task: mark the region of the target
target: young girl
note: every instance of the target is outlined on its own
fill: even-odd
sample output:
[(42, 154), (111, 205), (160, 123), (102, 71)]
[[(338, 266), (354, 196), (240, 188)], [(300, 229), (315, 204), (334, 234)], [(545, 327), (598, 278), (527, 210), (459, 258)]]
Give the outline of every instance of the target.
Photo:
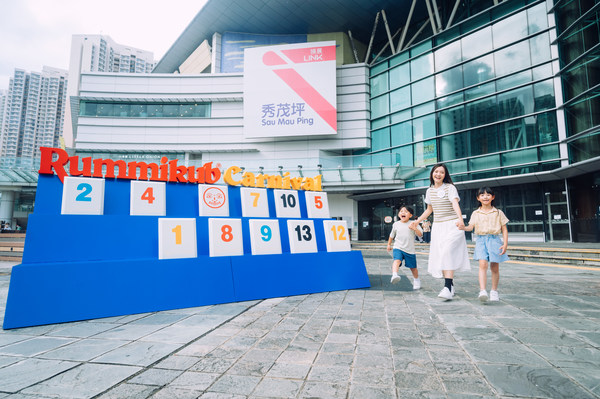
[(393, 259), (391, 284), (397, 284), (401, 279), (398, 274), (399, 268), (403, 260), (406, 267), (410, 269), (414, 279), (413, 285), (413, 289), (417, 290), (421, 288), (417, 265), (415, 250), (415, 236), (422, 237), (422, 232), (420, 227), (412, 228), (409, 222), (412, 217), (414, 212), (412, 208), (407, 206), (402, 206), (398, 213), (399, 220), (394, 223), (388, 240), (387, 251), (389, 252), (393, 250)]
[(489, 298), (490, 301), (499, 301), (499, 295), (497, 290), (499, 281), (499, 263), (507, 261), (509, 257), (506, 255), (508, 234), (506, 225), (509, 221), (503, 212), (497, 209), (493, 205), (493, 201), (495, 197), (493, 190), (488, 187), (479, 188), (476, 199), (481, 203), (481, 207), (473, 212), (467, 227), (462, 226), (462, 230), (469, 231), (475, 230), (477, 237), (474, 255), (474, 259), (479, 261), (479, 278), (480, 290), (479, 297), (480, 301), (485, 302), (489, 299), (486, 289), (488, 261), (490, 262), (490, 266), (492, 278), (492, 287)]
[(454, 295), (453, 279), (455, 271), (470, 271), (469, 257), (466, 244), (465, 234), (460, 228), (465, 228), (459, 203), (459, 196), (445, 165), (440, 163), (433, 166), (430, 175), (430, 186), (426, 193), (425, 200), (427, 207), (423, 213), (413, 224), (417, 225), (433, 213), (434, 217), (431, 234), (431, 240), (428, 267), (428, 272), (434, 277), (438, 278), (445, 277), (444, 287), (438, 296), (446, 300), (451, 300)]

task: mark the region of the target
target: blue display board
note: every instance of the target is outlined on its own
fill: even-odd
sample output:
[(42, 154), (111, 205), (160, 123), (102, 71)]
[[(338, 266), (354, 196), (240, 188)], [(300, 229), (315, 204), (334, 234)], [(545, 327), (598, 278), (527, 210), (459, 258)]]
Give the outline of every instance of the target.
[[(88, 184), (89, 178), (63, 184), (57, 176), (40, 174), (34, 213), (29, 218), (22, 265), (13, 266), (3, 325), (5, 329), (198, 306), (328, 291), (371, 287), (361, 253), (326, 245), (325, 234), (344, 239), (328, 219), (307, 218), (306, 194), (301, 190), (275, 198), (273, 189), (264, 190), (268, 197), (268, 218), (243, 217), (240, 187), (218, 186), (227, 194), (228, 216), (200, 216), (202, 206), (212, 207), (212, 202), (221, 200), (219, 190), (205, 190), (205, 202), (200, 198), (198, 184), (167, 183), (164, 191), (153, 191), (149, 202), (165, 200), (158, 208), (158, 215), (144, 216), (131, 211), (135, 205), (131, 197), (133, 192), (147, 200), (148, 192), (132, 190), (132, 181), (106, 179), (102, 185)], [(300, 218), (277, 217), (276, 201), (283, 200), (288, 207), (297, 197)], [(240, 254), (228, 257), (229, 246), (241, 233)], [(265, 254), (264, 240), (278, 241), (280, 246), (267, 246), (282, 253)], [(72, 214), (88, 203), (95, 205), (90, 214)], [(314, 247), (295, 244), (296, 234), (299, 241), (313, 240)], [(179, 243), (187, 245), (187, 250), (178, 256)], [(93, 197), (102, 189), (102, 197)], [(243, 198), (259, 199), (251, 194)], [(69, 205), (69, 198), (76, 206)]]

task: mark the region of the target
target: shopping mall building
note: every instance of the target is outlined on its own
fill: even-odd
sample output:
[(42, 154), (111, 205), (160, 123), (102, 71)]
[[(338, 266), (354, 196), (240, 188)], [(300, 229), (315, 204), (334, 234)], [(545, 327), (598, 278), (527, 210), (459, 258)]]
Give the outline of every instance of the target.
[(212, 162), (222, 168), (236, 164), (253, 173), (322, 176), (324, 190), (328, 192), (332, 216), (348, 220), (354, 240), (385, 240), (398, 207), (407, 204), (420, 214), (432, 164), (445, 162), (460, 193), (463, 213), (468, 216), (477, 206), (475, 191), (482, 186), (494, 187), (497, 206), (508, 215), (511, 241), (600, 241), (600, 3), (566, 0), (548, 1), (520, 0), (209, 0), (150, 74), (82, 73), (75, 96), (71, 98), (73, 145), (77, 155), (102, 158), (158, 160), (162, 155), (193, 166)]

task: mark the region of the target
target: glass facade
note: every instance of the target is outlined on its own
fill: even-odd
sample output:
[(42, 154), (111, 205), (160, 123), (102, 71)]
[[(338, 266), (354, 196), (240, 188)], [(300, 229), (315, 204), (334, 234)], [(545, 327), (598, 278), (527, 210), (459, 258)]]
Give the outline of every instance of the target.
[(557, 2), (555, 7), (557, 39), (561, 77), (569, 152), (570, 162), (577, 162), (600, 156), (600, 137), (599, 133), (600, 117), (600, 101), (598, 88), (600, 84), (600, 11), (597, 1), (570, 0)]
[[(433, 37), (372, 67), (371, 72), (371, 146), (369, 154), (405, 166), (429, 166), (439, 162), (446, 162), (455, 182), (549, 170), (560, 166), (559, 140), (551, 46), (553, 30), (545, 2), (536, 2), (514, 10), (519, 1), (502, 3), (486, 16), (455, 27), (454, 31)], [(428, 174), (424, 173), (406, 182), (406, 187), (428, 186)]]
[(210, 117), (210, 103), (134, 103), (112, 102), (80, 101), (80, 116), (104, 117), (119, 118), (123, 117), (126, 118), (206, 118)]

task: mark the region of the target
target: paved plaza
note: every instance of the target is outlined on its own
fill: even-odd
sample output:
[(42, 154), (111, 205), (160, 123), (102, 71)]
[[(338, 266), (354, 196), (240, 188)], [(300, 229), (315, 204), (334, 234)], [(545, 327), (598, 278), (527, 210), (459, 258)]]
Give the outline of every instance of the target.
[[(423, 288), (414, 292), (405, 267), (400, 284), (390, 285), (391, 258), (384, 251), (364, 254), (372, 288), (330, 292), (108, 318), (10, 330), (0, 330), (0, 398), (23, 399), (68, 398), (151, 398), (155, 399), (204, 398), (600, 398), (600, 268), (508, 263), (501, 265), (500, 302), (483, 304), (478, 301), (477, 264), (472, 260), (472, 272), (457, 275), (455, 300), (443, 303), (437, 296), (444, 282), (426, 275), (426, 256), (418, 255)], [(0, 264), (0, 318), (4, 313), (12, 264)]]

